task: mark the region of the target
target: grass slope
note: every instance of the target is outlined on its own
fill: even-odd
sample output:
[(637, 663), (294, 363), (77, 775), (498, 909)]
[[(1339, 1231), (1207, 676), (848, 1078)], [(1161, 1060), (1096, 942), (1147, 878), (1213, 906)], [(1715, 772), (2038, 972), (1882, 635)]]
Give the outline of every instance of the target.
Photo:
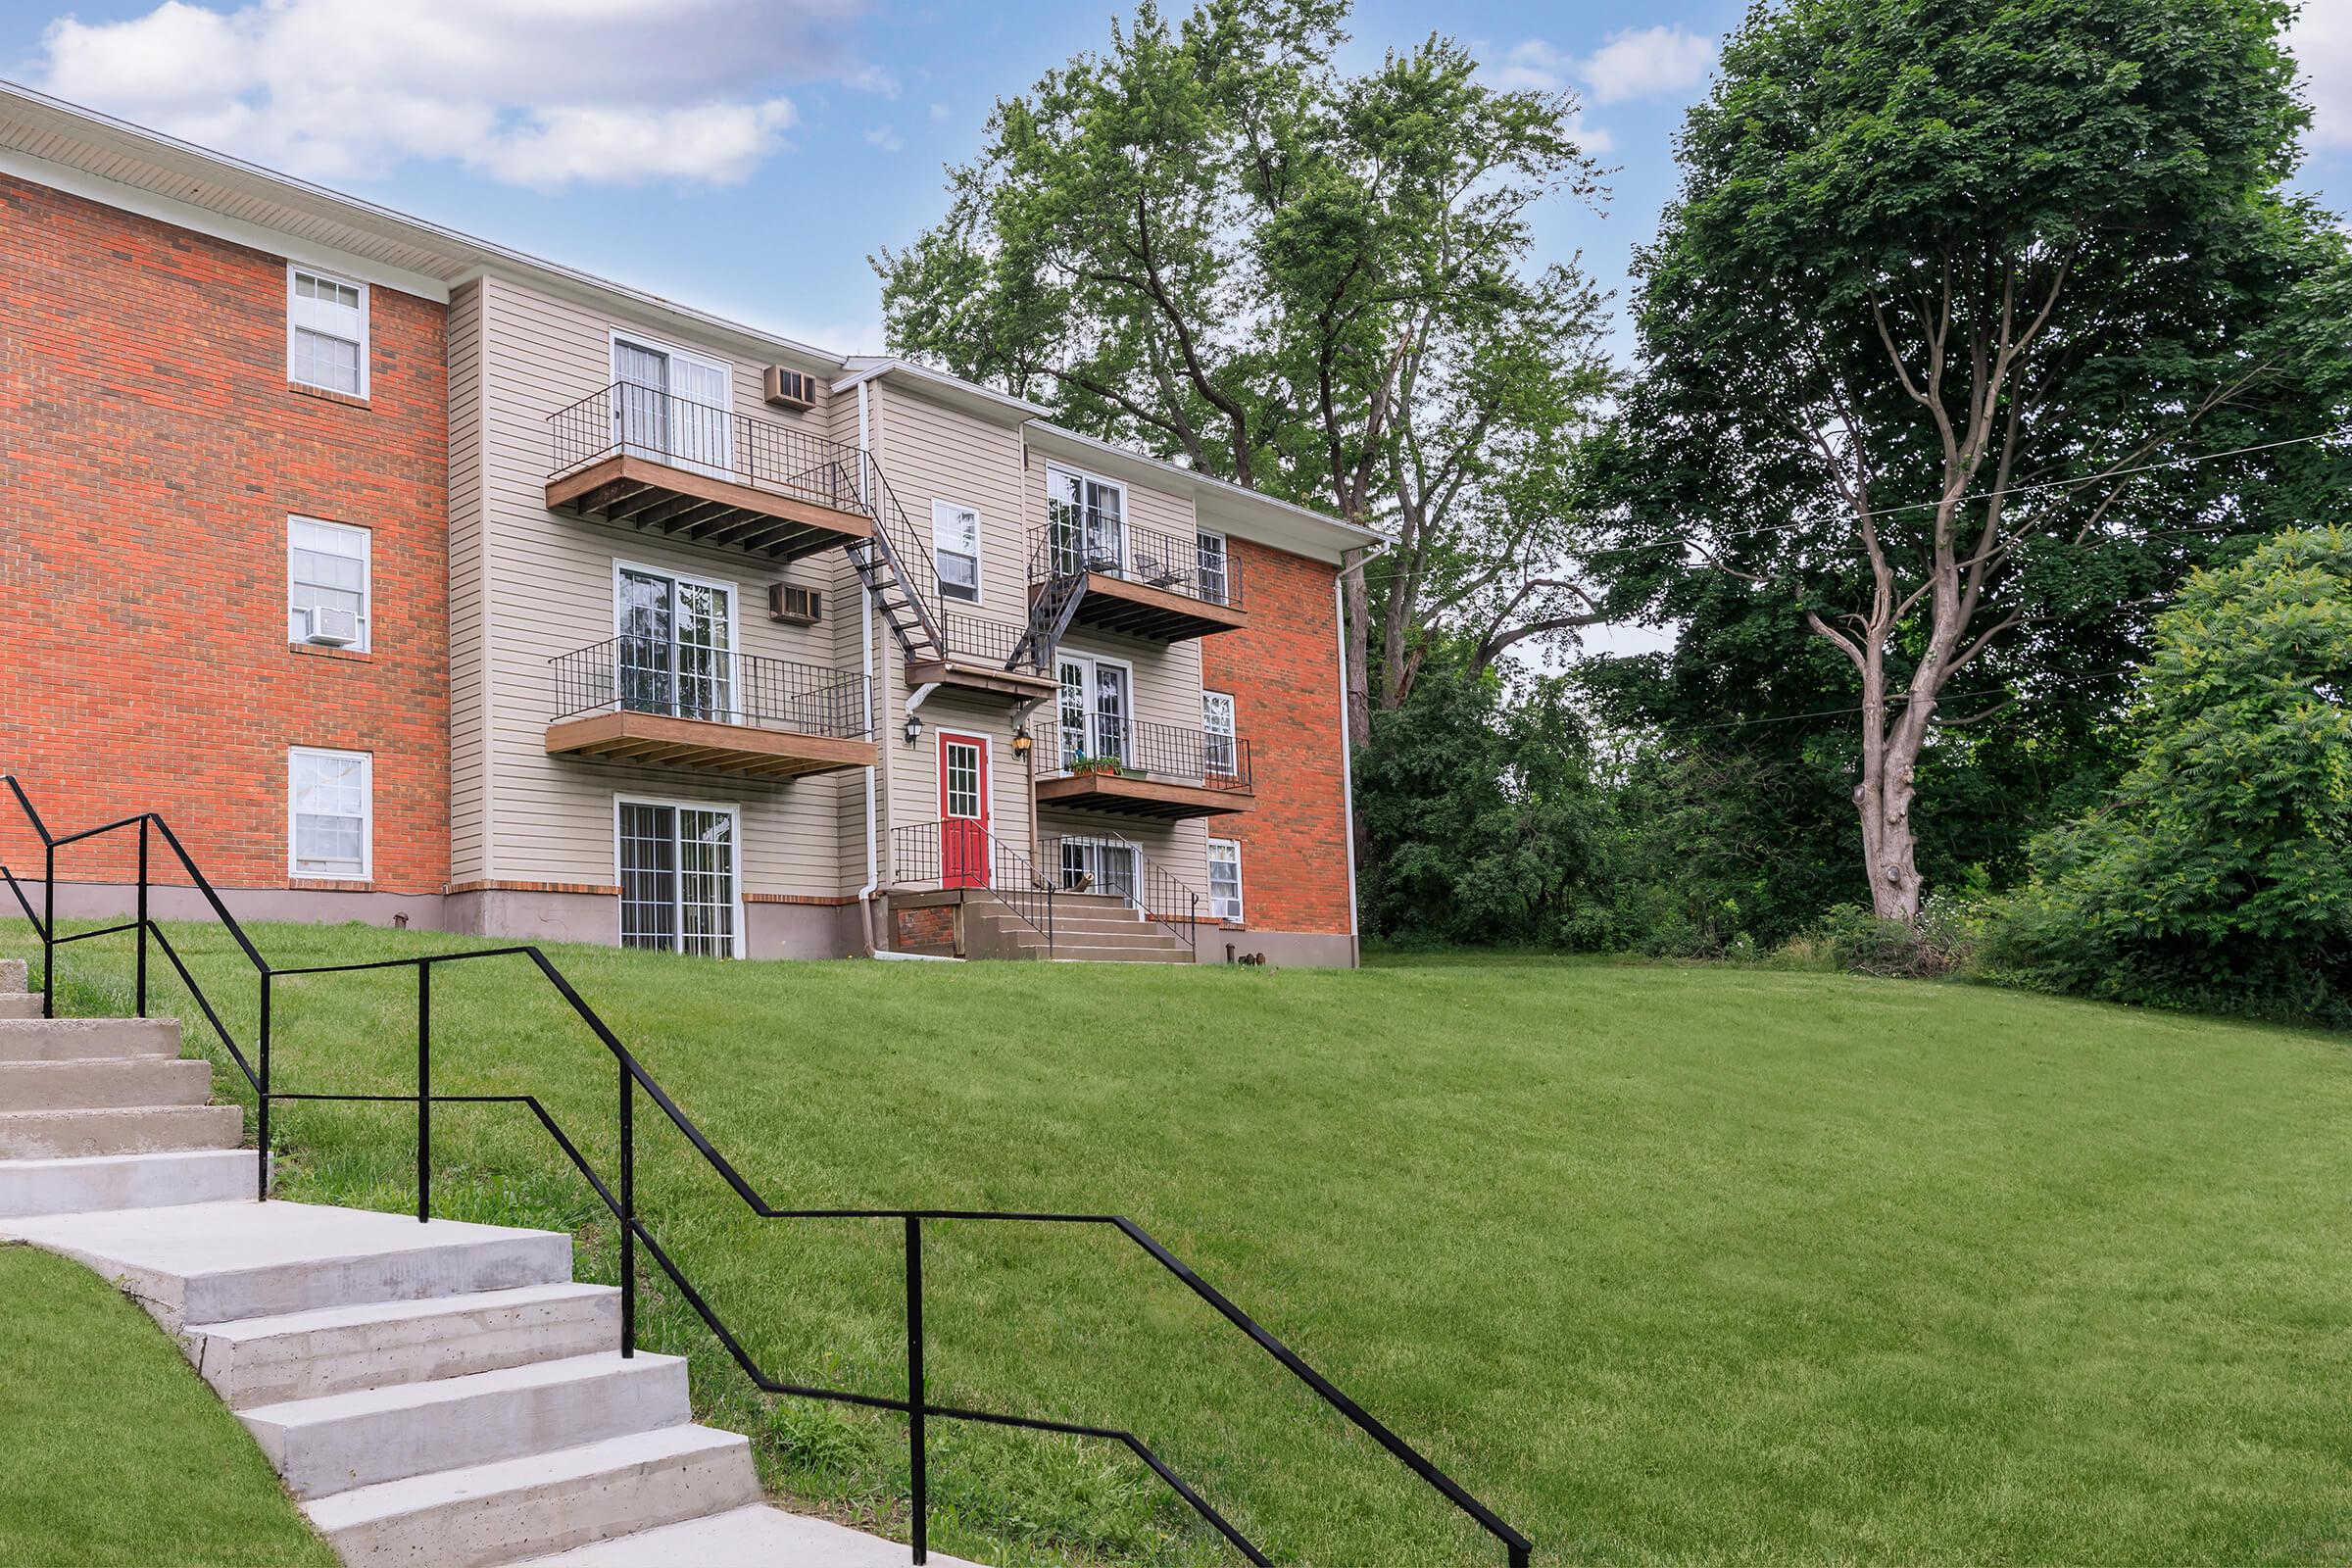
[[(775, 1200), (1128, 1211), (1539, 1542), (1540, 1562), (2339, 1562), (2352, 1548), (2352, 1068), (2339, 1040), (1991, 992), (1806, 974), (1531, 960), (1394, 961), (1358, 974), (1017, 965), (739, 964), (572, 948), (557, 959), (750, 1178)], [(935, 1227), (927, 1256), (935, 1398), (1133, 1427), (1281, 1559), (1334, 1565), (1500, 1561), (1500, 1553), (1171, 1282), (1102, 1236), (965, 1224)], [(886, 1224), (759, 1224), (640, 1104), (640, 1209), (773, 1373), (886, 1394), (902, 1387), (899, 1235)], [(1123, 1453), (1019, 1435), (935, 1427), (936, 1545), (996, 1563), (1228, 1561)], [(520, 966), (448, 968), (435, 981), (437, 1090), (538, 1092), (601, 1163), (611, 1160), (615, 1076), (600, 1048)], [(646, 1295), (648, 1343), (690, 1355), (710, 1417), (754, 1432), (770, 1481), (849, 1520), (902, 1530), (905, 1449), (898, 1423), (829, 1406), (760, 1401), (658, 1279)], [(435, 1119), (439, 1214), (573, 1228), (586, 1275), (612, 1278), (612, 1227), (525, 1114), (452, 1106)], [(403, 1091), (415, 1082), (413, 977), (288, 981), (278, 997), (278, 1085), (308, 1091)], [(399, 1208), (413, 1201), (414, 1119), (398, 1107), (282, 1106), (288, 1195)], [(452, 938), (279, 926), (259, 939), (282, 964), (435, 951)], [(247, 1035), (254, 988), (218, 932), (193, 926), (180, 939)], [(73, 950), (66, 996), (100, 1006), (127, 969), (112, 938)]]
[(336, 1558), (308, 1525), (243, 1429), (148, 1315), (80, 1265), (20, 1246), (0, 1246), (0, 1301), (7, 1302), (7, 1331), (0, 1339), (0, 1565), (10, 1568), (111, 1568), (151, 1564), (331, 1568)]

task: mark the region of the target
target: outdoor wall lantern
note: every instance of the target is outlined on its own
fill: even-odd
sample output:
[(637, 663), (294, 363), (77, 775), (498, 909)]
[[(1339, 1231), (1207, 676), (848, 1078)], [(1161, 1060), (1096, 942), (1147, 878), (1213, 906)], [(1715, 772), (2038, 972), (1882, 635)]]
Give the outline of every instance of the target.
[(904, 726), (904, 735), (906, 744), (911, 747), (919, 742), (924, 727), (918, 714), (910, 713), (906, 716)]
[(1033, 747), (1033, 740), (1025, 725), (1016, 728), (1011, 741), (1011, 751), (1016, 758), (1027, 758)]

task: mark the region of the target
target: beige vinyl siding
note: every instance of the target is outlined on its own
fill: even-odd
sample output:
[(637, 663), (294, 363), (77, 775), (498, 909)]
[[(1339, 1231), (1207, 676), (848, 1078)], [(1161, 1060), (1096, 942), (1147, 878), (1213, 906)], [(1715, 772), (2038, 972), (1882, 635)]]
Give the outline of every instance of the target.
[(450, 881), (466, 883), (488, 875), (486, 736), (484, 702), (483, 618), (484, 591), (481, 285), (475, 282), (459, 290), (452, 296), (447, 320), (448, 368), (449, 558), (451, 785)]
[[(739, 652), (856, 673), (856, 627), (850, 626), (847, 658), (836, 616), (815, 628), (785, 627), (766, 616), (767, 585), (787, 574), (779, 564), (748, 553), (676, 544), (664, 536), (556, 515), (544, 504), (550, 458), (549, 414), (611, 384), (611, 332), (634, 325), (495, 276), (484, 283), (485, 347), (494, 369), (485, 406), (485, 519), (493, 586), (486, 636), (495, 875), (501, 879), (609, 885), (614, 880), (612, 799), (617, 794), (736, 803), (743, 812), (743, 891), (831, 897), (842, 894), (837, 845), (846, 774), (778, 783), (546, 756), (543, 743), (554, 696), (550, 658), (606, 641), (614, 634), (614, 564), (623, 562), (733, 585)], [(646, 339), (730, 363), (738, 414), (825, 433), (826, 414), (812, 418), (760, 402), (762, 365), (650, 330)], [(829, 608), (855, 603), (854, 581), (841, 551), (830, 551), (796, 564), (789, 576), (823, 589)]]

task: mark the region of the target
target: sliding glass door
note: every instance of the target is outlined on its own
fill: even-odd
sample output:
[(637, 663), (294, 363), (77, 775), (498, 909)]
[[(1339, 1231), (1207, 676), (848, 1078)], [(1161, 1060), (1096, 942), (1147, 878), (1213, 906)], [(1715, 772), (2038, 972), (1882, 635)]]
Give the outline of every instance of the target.
[(734, 809), (668, 803), (621, 801), (616, 805), (621, 946), (716, 957), (740, 956), (737, 872), (738, 821)]

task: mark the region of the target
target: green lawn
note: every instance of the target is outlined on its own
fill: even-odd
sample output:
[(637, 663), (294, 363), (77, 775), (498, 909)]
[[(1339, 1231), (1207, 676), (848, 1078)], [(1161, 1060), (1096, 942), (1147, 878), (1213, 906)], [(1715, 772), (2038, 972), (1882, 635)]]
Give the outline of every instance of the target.
[[(1967, 989), (1770, 971), (1529, 960), (1388, 961), (1362, 973), (859, 963), (729, 965), (573, 948), (555, 956), (721, 1147), (774, 1200), (1128, 1211), (1538, 1542), (1540, 1562), (2336, 1563), (2352, 1544), (2352, 1062), (2339, 1040)], [(1336, 1565), (1502, 1561), (1458, 1517), (1114, 1237), (964, 1224), (937, 1226), (927, 1253), (934, 1397), (1134, 1428), (1283, 1561)], [(640, 1106), (640, 1209), (774, 1373), (889, 1394), (902, 1387), (898, 1233), (882, 1223), (760, 1224)], [(995, 1563), (1229, 1561), (1123, 1452), (1014, 1434), (935, 1428), (935, 1545)], [(435, 985), (437, 1090), (536, 1092), (605, 1163), (615, 1089), (609, 1058), (522, 966), (447, 969)], [(877, 1529), (904, 1530), (901, 1424), (825, 1405), (760, 1402), (659, 1281), (646, 1296), (648, 1343), (695, 1356), (697, 1393), (714, 1420), (755, 1432), (771, 1481), (801, 1500)], [(573, 1228), (587, 1275), (613, 1278), (612, 1228), (534, 1124), (511, 1108), (444, 1108), (435, 1124), (439, 1214)], [(287, 981), (277, 1002), (279, 1086), (314, 1091), (405, 1090), (415, 1071), (413, 977)], [(288, 1195), (399, 1208), (413, 1201), (414, 1119), (396, 1107), (282, 1106)], [(452, 938), (281, 926), (256, 935), (281, 964), (433, 951)], [(180, 939), (249, 1034), (254, 989), (219, 932), (191, 926)], [(126, 973), (122, 938), (72, 949), (66, 997), (90, 1011)]]
[(27, 1248), (0, 1245), (0, 1293), (8, 1325), (0, 1344), (0, 1563), (8, 1568), (122, 1568), (125, 1565), (253, 1565), (257, 1568), (330, 1568), (336, 1558), (310, 1528), (243, 1429), (145, 1313), (80, 1265)]

